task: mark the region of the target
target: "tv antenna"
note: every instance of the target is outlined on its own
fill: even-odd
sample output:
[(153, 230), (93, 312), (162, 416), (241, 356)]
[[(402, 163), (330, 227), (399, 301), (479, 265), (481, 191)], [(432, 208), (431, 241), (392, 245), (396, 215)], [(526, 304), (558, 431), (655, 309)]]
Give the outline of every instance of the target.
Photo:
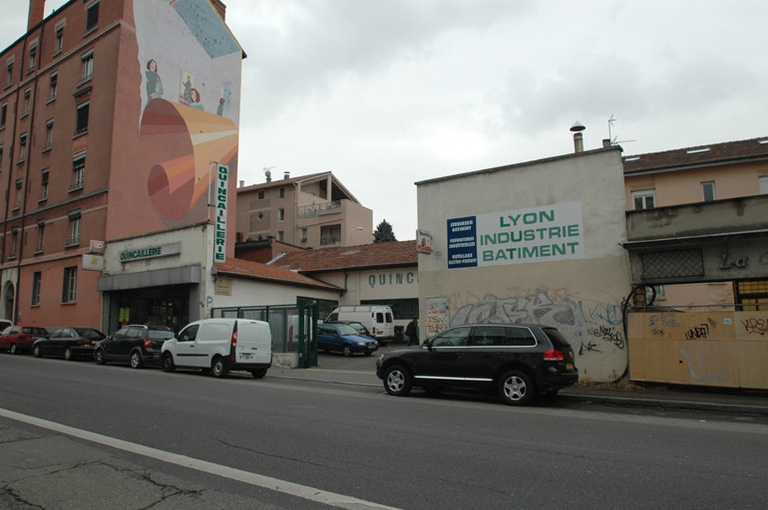
[(617, 121), (617, 120), (612, 113), (608, 120), (609, 140), (611, 145), (616, 145), (622, 143), (634, 142), (636, 140), (626, 140), (618, 141), (617, 138), (619, 137), (612, 137), (612, 131), (613, 123)]

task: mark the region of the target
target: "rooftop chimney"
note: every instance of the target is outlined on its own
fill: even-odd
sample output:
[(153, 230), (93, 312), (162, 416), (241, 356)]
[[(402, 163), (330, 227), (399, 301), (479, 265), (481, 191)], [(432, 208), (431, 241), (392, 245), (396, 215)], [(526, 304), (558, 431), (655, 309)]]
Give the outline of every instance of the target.
[(574, 143), (574, 152), (579, 153), (584, 151), (582, 130), (583, 131), (587, 128), (578, 121), (577, 120), (569, 130), (574, 133), (573, 137)]
[(27, 31), (30, 31), (33, 27), (42, 22), (44, 18), (45, 4), (45, 0), (29, 0), (29, 5), (28, 22)]
[(289, 179), (290, 177), (290, 173), (289, 171), (285, 171), (284, 174), (284, 179)]

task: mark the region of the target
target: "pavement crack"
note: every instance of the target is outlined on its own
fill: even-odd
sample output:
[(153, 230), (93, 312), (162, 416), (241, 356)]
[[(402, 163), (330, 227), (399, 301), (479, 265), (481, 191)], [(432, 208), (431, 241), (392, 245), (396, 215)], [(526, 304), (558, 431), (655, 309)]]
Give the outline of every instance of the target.
[(305, 459), (301, 459), (280, 455), (273, 454), (262, 451), (244, 447), (240, 445), (237, 445), (229, 443), (220, 439), (217, 439), (217, 443), (218, 442), (226, 446), (240, 450), (254, 453), (268, 457), (297, 462), (308, 465), (328, 468), (328, 465), (315, 462), (308, 461)]

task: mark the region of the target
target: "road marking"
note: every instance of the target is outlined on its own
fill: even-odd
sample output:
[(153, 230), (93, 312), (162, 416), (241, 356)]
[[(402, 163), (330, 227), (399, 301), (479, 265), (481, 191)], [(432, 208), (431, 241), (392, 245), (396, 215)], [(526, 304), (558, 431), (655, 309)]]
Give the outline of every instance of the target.
[(380, 510), (399, 510), (395, 508), (331, 492), (241, 470), (153, 448), (46, 420), (0, 408), (0, 416), (81, 439), (165, 462), (192, 469), (305, 499), (335, 507), (359, 510), (371, 509)]

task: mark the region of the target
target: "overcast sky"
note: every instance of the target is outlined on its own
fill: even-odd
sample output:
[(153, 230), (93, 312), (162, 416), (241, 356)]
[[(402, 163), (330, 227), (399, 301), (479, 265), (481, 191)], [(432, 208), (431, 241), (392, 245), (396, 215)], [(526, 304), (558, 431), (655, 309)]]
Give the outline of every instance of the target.
[[(417, 222), (416, 181), (532, 160), (573, 152), (570, 128), (577, 120), (586, 126), (585, 149), (598, 148), (609, 135), (609, 118), (615, 118), (610, 133), (630, 155), (768, 135), (768, 3), (764, 0), (654, 0), (632, 1), (582, 0), (227, 0), (227, 23), (249, 57), (243, 61), (239, 178), (249, 185), (264, 181), (264, 167), (271, 167), (275, 178), (331, 171), (364, 206), (373, 210), (373, 229), (385, 218), (394, 228), (398, 240), (414, 239)], [(0, 47), (5, 48), (25, 31), (28, 0), (1, 0)], [(47, 0), (46, 16), (65, 1)]]

